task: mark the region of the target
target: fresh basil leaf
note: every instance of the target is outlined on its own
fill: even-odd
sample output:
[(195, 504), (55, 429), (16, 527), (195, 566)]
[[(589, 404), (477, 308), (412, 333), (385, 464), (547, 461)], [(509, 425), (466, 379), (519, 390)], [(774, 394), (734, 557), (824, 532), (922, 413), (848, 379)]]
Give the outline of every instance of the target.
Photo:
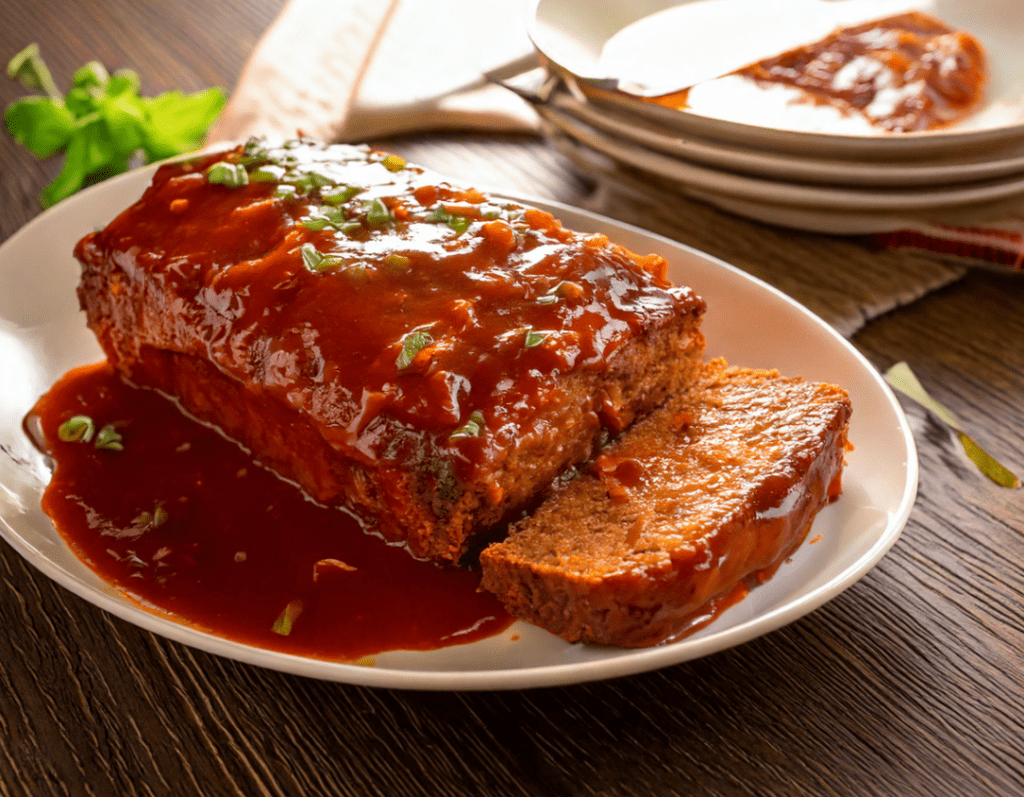
[(41, 158), (49, 157), (65, 147), (75, 129), (75, 118), (60, 100), (55, 100), (37, 95), (28, 97), (11, 104), (5, 111), (5, 122), (9, 131), (19, 143)]
[(106, 121), (106, 126), (110, 136), (121, 152), (130, 153), (142, 147), (144, 139), (143, 132), (146, 122), (145, 113), (137, 97), (129, 93), (108, 97), (102, 103), (102, 113)]
[(119, 155), (108, 126), (102, 118), (88, 125), (79, 133), (84, 135), (87, 145), (85, 168), (86, 178), (102, 169)]
[(94, 92), (85, 87), (77, 87), (71, 89), (67, 94), (65, 100), (66, 107), (80, 120), (97, 110), (99, 106), (99, 100), (103, 96), (102, 92)]
[(137, 96), (141, 88), (141, 82), (137, 73), (132, 70), (127, 69), (123, 69), (115, 72), (106, 85), (106, 94), (111, 97), (120, 96), (126, 94)]
[(40, 201), (47, 207), (73, 193), (83, 186), (126, 170), (134, 154), (141, 150), (150, 161), (176, 155), (199, 147), (207, 129), (219, 113), (227, 98), (219, 87), (187, 95), (177, 91), (167, 92), (154, 98), (143, 98), (138, 95), (140, 84), (139, 76), (132, 70), (118, 70), (112, 77), (99, 61), (89, 62), (74, 73), (73, 84), (66, 97), (61, 97), (36, 47), (33, 43), (8, 62), (8, 76), (21, 82), (30, 89), (44, 91), (49, 97), (31, 96), (12, 104), (5, 110), (5, 121), (12, 136), (38, 157), (47, 157), (65, 151), (65, 162), (61, 173), (44, 191)]
[(84, 183), (86, 175), (86, 165), (88, 157), (88, 142), (84, 136), (77, 132), (71, 136), (67, 148), (63, 167), (57, 178), (44, 189), (41, 198), (41, 202), (44, 207), (50, 207), (65, 198), (75, 193)]
[(187, 95), (177, 91), (168, 92), (157, 97), (142, 99), (148, 120), (144, 148), (149, 159), (156, 160), (189, 151), (200, 146), (206, 131), (219, 114), (226, 101), (226, 95), (221, 88), (211, 88), (206, 90)]
[(109, 74), (104, 66), (99, 61), (90, 61), (75, 72), (72, 79), (72, 84), (76, 88), (105, 87), (109, 79)]

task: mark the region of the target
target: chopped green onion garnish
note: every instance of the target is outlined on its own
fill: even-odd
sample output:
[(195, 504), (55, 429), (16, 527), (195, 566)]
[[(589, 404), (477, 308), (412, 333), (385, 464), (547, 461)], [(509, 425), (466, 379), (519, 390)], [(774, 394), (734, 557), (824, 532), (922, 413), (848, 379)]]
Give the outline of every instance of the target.
[(445, 223), (460, 235), (468, 228), (471, 223), (470, 219), (464, 216), (455, 215), (446, 210), (443, 205), (439, 205), (428, 214), (425, 220), (434, 223)]
[(465, 425), (461, 426), (452, 433), (449, 438), (449, 440), (470, 437), (478, 437), (485, 422), (483, 415), (480, 411), (474, 411)]
[(315, 189), (335, 185), (336, 181), (328, 176), (320, 173), (307, 171), (296, 171), (285, 175), (282, 180), (288, 184), (295, 185), (298, 190), (302, 192), (306, 192)]
[(394, 271), (403, 272), (407, 271), (411, 265), (411, 260), (409, 257), (399, 254), (393, 254), (388, 255), (383, 264), (388, 268)]
[(391, 213), (381, 199), (377, 198), (366, 204), (366, 220), (369, 225), (374, 226), (381, 226), (391, 221), (392, 219)]
[(543, 340), (547, 337), (547, 333), (534, 331), (532, 328), (528, 328), (526, 334), (524, 345), (525, 348), (531, 348), (536, 346), (543, 342)]
[(146, 530), (161, 526), (169, 520), (169, 516), (167, 512), (163, 507), (162, 503), (157, 503), (155, 507), (154, 512), (144, 511), (137, 515), (132, 521), (132, 527)]
[(283, 178), (286, 170), (281, 167), (272, 165), (263, 165), (258, 168), (253, 170), (249, 176), (252, 181), (257, 182), (277, 182)]
[(540, 296), (535, 302), (540, 305), (548, 305), (557, 303), (558, 299), (556, 295), (550, 293)]
[(460, 216), (451, 216), (447, 223), (449, 227), (450, 227), (459, 235), (466, 231), (472, 222), (468, 217)]
[(326, 204), (334, 206), (340, 205), (346, 203), (364, 189), (354, 186), (339, 186), (326, 191), (322, 195), (322, 199)]
[(95, 426), (92, 420), (89, 416), (81, 415), (76, 415), (64, 422), (58, 429), (58, 436), (61, 441), (68, 442), (82, 442), (87, 443), (91, 441), (95, 432)]
[(364, 284), (369, 280), (370, 274), (366, 264), (361, 262), (355, 262), (348, 265), (345, 270), (346, 276), (357, 286)]
[(357, 221), (353, 221), (340, 224), (334, 224), (335, 228), (340, 232), (349, 235), (362, 229), (362, 224)]
[(397, 172), (402, 170), (406, 167), (406, 163), (405, 159), (397, 155), (389, 155), (383, 159), (382, 164), (385, 168), (392, 172)]
[(396, 365), (399, 371), (409, 366), (418, 353), (433, 342), (432, 336), (425, 330), (418, 330), (410, 333), (403, 339), (403, 344), (401, 352), (396, 360)]
[(310, 243), (304, 243), (300, 250), (304, 266), (311, 271), (317, 271), (324, 256)]
[(325, 229), (328, 225), (342, 231), (351, 231), (355, 227), (362, 226), (355, 222), (348, 223), (344, 209), (326, 206), (311, 209), (309, 215), (300, 220), (300, 224), (308, 229), (316, 231)]
[(324, 271), (330, 268), (342, 265), (344, 262), (342, 258), (332, 255), (325, 255), (317, 250), (313, 244), (309, 243), (304, 243), (300, 249), (301, 254), (304, 266), (310, 271), (316, 273)]
[(448, 223), (452, 217), (442, 205), (437, 206), (439, 207), (433, 209), (425, 219), (425, 221), (433, 223)]
[(248, 139), (245, 145), (244, 150), (245, 156), (255, 159), (269, 159), (269, 152), (265, 145), (265, 139), (253, 136)]
[(319, 172), (308, 172), (307, 175), (312, 186), (316, 188), (322, 188), (335, 185), (337, 181), (333, 178)]
[(273, 632), (283, 636), (287, 636), (291, 633), (294, 623), (303, 611), (303, 602), (300, 600), (292, 600), (287, 605), (275, 621), (271, 629)]
[(281, 184), (283, 185), (278, 185), (275, 191), (275, 198), (282, 199), (293, 198), (297, 196), (297, 190), (295, 186)]
[(123, 451), (122, 437), (116, 430), (113, 425), (109, 424), (101, 428), (96, 438), (95, 447), (99, 449), (118, 451)]
[(248, 184), (248, 174), (243, 166), (239, 164), (232, 164), (224, 162), (219, 162), (212, 165), (207, 172), (207, 179), (209, 183), (223, 185), (234, 188), (244, 186)]
[(299, 223), (305, 228), (314, 231), (320, 231), (327, 227), (329, 223), (328, 219), (319, 215), (313, 215), (302, 218)]

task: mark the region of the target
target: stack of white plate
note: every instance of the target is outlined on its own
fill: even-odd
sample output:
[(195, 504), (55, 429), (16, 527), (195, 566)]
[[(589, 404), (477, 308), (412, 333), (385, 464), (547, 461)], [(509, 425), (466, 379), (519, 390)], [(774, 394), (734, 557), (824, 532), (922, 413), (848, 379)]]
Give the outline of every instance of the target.
[[(585, 170), (628, 175), (658, 182), (738, 214), (775, 224), (832, 233), (870, 233), (901, 228), (908, 218), (939, 215), (1024, 195), (1024, 47), (1024, 16), (1016, 0), (695, 0), (635, 0), (629, 4), (614, 0), (534, 0), (529, 33), (553, 79), (532, 96), (550, 140)], [(734, 20), (729, 38), (733, 51), (695, 24), (681, 27), (664, 13), (654, 28), (670, 32), (669, 44), (651, 39), (647, 55), (655, 64), (675, 59), (674, 74), (689, 61), (693, 66), (680, 89), (703, 77), (711, 80), (731, 63), (734, 68), (822, 37), (810, 32), (834, 28), (836, 19), (877, 19), (902, 10), (920, 9), (974, 35), (987, 51), (989, 78), (985, 105), (959, 125), (918, 133), (892, 133), (846, 124), (834, 111), (808, 115), (806, 102), (798, 114), (765, 114), (764, 107), (690, 108), (680, 111), (642, 100), (632, 92), (664, 93), (670, 85), (654, 87), (630, 80), (607, 71), (623, 29), (658, 12), (686, 14), (685, 22), (708, 23), (708, 31), (722, 31), (722, 14), (735, 15), (737, 7), (749, 10)], [(755, 37), (741, 35), (753, 28)]]

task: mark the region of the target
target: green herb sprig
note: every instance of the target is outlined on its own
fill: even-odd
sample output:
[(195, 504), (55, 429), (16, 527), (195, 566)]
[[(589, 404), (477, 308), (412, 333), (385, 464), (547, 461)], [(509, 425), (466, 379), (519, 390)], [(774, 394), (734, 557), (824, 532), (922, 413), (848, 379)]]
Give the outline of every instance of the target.
[(140, 96), (140, 78), (133, 70), (119, 70), (112, 75), (97, 61), (89, 62), (74, 73), (71, 89), (63, 96), (57, 88), (36, 44), (31, 44), (9, 61), (6, 74), (34, 93), (7, 106), (4, 116), (9, 133), (36, 156), (44, 159), (64, 152), (63, 170), (45, 189), (39, 200), (46, 208), (75, 193), (82, 187), (126, 170), (137, 157), (151, 162), (197, 149), (227, 100), (220, 87), (189, 94), (171, 90), (152, 98)]

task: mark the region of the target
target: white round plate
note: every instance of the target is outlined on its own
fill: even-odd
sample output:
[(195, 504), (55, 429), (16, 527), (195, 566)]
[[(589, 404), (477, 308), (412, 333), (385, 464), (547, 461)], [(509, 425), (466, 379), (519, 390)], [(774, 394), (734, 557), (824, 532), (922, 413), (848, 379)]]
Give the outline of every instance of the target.
[(597, 130), (631, 143), (675, 157), (683, 161), (752, 176), (787, 181), (841, 186), (888, 187), (941, 186), (1022, 175), (1024, 171), (1024, 146), (1018, 144), (1007, 148), (953, 159), (901, 160), (894, 162), (881, 162), (798, 155), (740, 146), (680, 133), (609, 108), (599, 108), (563, 88), (557, 88), (545, 99), (557, 116), (582, 122)]
[[(875, 188), (804, 184), (745, 175), (691, 163), (601, 132), (551, 107), (541, 106), (537, 108), (544, 120), (562, 135), (616, 162), (652, 175), (660, 180), (708, 193), (760, 203), (842, 211), (890, 211), (899, 213), (948, 207), (975, 205), (1024, 194), (1024, 173), (1003, 178), (948, 186), (901, 189), (881, 187)], [(545, 134), (551, 132), (543, 125)]]
[[(574, 84), (595, 104), (651, 120), (671, 130), (749, 147), (813, 156), (886, 160), (907, 157), (962, 157), (969, 152), (984, 154), (994, 147), (1024, 142), (1024, 52), (1019, 45), (1024, 36), (1024, 18), (1015, 0), (640, 0), (627, 4), (616, 0), (592, 0), (584, 5), (574, 0), (533, 0), (527, 22), (531, 40), (553, 70)], [(689, 72), (677, 78), (674, 89), (692, 85), (687, 77), (700, 82), (821, 37), (813, 18), (836, 18), (840, 6), (857, 7), (855, 15), (864, 20), (888, 16), (902, 6), (920, 9), (974, 35), (982, 44), (988, 56), (989, 84), (985, 104), (961, 124), (931, 131), (896, 134), (872, 131), (838, 132), (825, 126), (820, 129), (790, 129), (785, 115), (772, 114), (772, 125), (765, 124), (763, 107), (755, 118), (746, 118), (743, 106), (727, 109), (732, 119), (663, 107), (615, 90), (620, 76), (609, 74), (602, 63), (602, 50), (611, 38), (629, 25), (650, 15), (685, 5), (695, 24), (649, 45), (647, 55), (656, 62), (664, 42), (663, 61), (675, 60)], [(747, 3), (739, 12), (726, 6), (728, 2)], [(795, 112), (790, 122), (805, 124)], [(699, 69), (702, 63), (715, 68)]]
[(556, 213), (570, 228), (600, 231), (635, 251), (660, 253), (670, 261), (672, 279), (697, 289), (709, 304), (705, 327), (709, 355), (724, 355), (734, 364), (778, 368), (783, 374), (833, 382), (848, 388), (855, 409), (849, 435), (857, 450), (849, 454), (842, 498), (821, 512), (810, 536), (820, 541), (802, 545), (770, 580), (703, 630), (676, 643), (634, 651), (569, 643), (519, 621), (500, 635), (476, 643), (428, 652), (388, 652), (376, 656), (374, 667), (309, 659), (247, 646), (194, 629), (136, 607), (79, 562), (40, 509), (40, 497), (50, 476), (45, 461), (21, 432), (21, 419), (41, 394), (70, 367), (100, 359), (101, 354), (78, 309), (75, 294), (80, 269), (70, 253), (78, 237), (104, 224), (141, 194), (153, 171), (151, 166), (90, 188), (40, 215), (0, 247), (0, 421), (0, 534), (33, 566), (86, 600), (154, 633), (209, 652), (264, 667), (315, 678), (380, 687), (445, 690), (508, 689), (567, 684), (643, 672), (703, 656), (748, 641), (799, 618), (828, 601), (862, 577), (896, 541), (908, 517), (916, 492), (918, 469), (913, 439), (903, 411), (875, 369), (846, 341), (806, 309), (769, 286), (728, 265), (675, 242), (605, 218), (548, 202), (525, 200)]

